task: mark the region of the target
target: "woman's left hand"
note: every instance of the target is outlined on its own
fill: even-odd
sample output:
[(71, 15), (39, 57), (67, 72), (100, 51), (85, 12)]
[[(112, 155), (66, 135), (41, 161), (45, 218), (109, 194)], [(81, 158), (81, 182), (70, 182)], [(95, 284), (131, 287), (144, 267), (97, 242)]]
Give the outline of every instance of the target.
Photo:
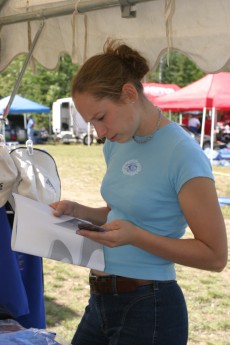
[(142, 230), (137, 227), (129, 222), (124, 220), (114, 220), (102, 226), (106, 231), (104, 232), (100, 232), (85, 230), (77, 230), (77, 232), (76, 233), (80, 235), (88, 238), (109, 247), (115, 247), (130, 244), (134, 241), (137, 233)]

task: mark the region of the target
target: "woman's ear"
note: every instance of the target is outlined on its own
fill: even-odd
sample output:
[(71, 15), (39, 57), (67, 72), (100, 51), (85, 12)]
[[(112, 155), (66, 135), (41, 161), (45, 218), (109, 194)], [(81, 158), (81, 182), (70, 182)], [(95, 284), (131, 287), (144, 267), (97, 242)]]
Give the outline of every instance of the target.
[(138, 94), (136, 89), (133, 84), (129, 83), (127, 83), (123, 85), (122, 90), (122, 100), (126, 103), (135, 103), (138, 97)]

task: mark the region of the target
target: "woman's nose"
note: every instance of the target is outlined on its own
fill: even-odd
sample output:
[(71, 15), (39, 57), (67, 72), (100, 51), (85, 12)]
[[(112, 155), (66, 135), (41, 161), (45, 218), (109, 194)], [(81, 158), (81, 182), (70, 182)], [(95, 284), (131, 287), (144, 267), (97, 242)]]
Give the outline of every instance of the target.
[(100, 139), (101, 138), (105, 137), (106, 132), (106, 128), (101, 124), (95, 124), (94, 126), (97, 133), (97, 135)]

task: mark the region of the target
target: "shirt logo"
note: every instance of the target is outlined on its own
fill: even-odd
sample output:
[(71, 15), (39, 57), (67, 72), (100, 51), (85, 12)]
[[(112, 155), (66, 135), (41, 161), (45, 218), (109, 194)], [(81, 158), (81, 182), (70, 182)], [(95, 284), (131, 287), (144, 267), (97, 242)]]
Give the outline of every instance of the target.
[(135, 175), (139, 173), (142, 169), (142, 167), (140, 163), (136, 160), (130, 160), (126, 162), (122, 167), (122, 171), (124, 175), (134, 176)]

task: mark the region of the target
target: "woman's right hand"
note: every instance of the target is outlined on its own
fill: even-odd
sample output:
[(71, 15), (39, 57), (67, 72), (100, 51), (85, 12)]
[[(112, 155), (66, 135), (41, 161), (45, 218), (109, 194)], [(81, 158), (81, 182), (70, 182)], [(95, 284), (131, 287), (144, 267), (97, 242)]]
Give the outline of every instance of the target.
[(77, 209), (78, 204), (75, 202), (66, 200), (62, 200), (62, 201), (55, 202), (49, 205), (54, 209), (53, 214), (54, 216), (59, 217), (62, 215), (67, 215), (75, 217), (77, 217)]
[(73, 217), (83, 219), (93, 223), (97, 225), (101, 225), (105, 223), (107, 218), (108, 213), (110, 210), (109, 206), (96, 208), (88, 207), (86, 206), (76, 202), (67, 200), (63, 200), (61, 201), (55, 202), (50, 204), (50, 207), (54, 208), (53, 209), (53, 214), (54, 216), (59, 217), (63, 215), (67, 215)]

